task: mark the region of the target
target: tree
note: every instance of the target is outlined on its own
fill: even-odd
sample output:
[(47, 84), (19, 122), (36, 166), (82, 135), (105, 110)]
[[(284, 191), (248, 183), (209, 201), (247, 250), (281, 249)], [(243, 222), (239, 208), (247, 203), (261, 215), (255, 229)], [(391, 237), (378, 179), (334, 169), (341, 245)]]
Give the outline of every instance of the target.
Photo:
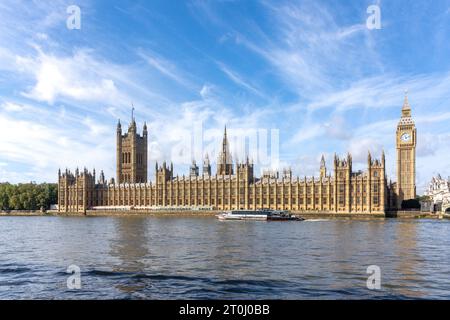
[(44, 183), (40, 184), (33, 183), (19, 184), (15, 185), (8, 183), (0, 183), (0, 210), (39, 210), (40, 208), (49, 209), (50, 205), (57, 202), (57, 185), (55, 184)]
[(431, 201), (431, 200), (430, 196), (423, 195), (421, 196), (417, 196), (416, 199), (417, 200), (421, 202), (424, 202)]

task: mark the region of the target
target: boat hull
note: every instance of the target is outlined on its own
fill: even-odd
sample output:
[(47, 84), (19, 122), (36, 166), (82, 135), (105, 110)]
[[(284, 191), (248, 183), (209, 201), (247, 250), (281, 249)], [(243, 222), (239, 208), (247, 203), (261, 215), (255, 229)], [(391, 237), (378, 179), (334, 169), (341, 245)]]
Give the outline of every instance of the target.
[(223, 221), (228, 220), (243, 220), (262, 221), (266, 221), (268, 220), (267, 216), (247, 215), (234, 215), (220, 214), (222, 215), (218, 215), (218, 219)]
[(272, 211), (268, 210), (260, 211), (248, 211), (244, 210), (240, 211), (232, 211), (224, 212), (218, 215), (217, 214), (218, 219), (223, 221), (226, 220), (243, 220), (266, 221), (301, 221), (305, 219), (292, 215), (285, 211)]

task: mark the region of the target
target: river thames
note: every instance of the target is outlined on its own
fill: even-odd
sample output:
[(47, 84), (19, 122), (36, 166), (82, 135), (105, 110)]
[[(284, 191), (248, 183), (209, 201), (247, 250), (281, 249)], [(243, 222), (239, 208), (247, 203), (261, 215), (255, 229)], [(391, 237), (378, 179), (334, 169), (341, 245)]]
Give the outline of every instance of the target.
[[(450, 299), (450, 221), (385, 219), (355, 220), (309, 220), (301, 222), (255, 222), (219, 221), (212, 217), (0, 217), (0, 299), (412, 299)], [(367, 289), (367, 268), (371, 265), (379, 266), (381, 271), (381, 290)], [(80, 268), (81, 289), (67, 289), (67, 268), (73, 264)]]

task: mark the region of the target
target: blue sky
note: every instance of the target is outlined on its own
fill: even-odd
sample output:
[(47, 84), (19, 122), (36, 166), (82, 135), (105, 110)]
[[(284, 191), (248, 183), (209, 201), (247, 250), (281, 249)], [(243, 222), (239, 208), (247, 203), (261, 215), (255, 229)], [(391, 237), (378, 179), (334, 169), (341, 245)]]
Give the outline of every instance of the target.
[[(368, 149), (376, 158), (386, 151), (388, 177), (395, 180), (395, 132), (406, 88), (418, 130), (417, 169), (418, 189), (421, 193), (434, 174), (450, 175), (450, 1), (375, 1), (129, 1), (6, 1), (0, 7), (0, 182), (56, 181), (58, 168), (93, 167), (104, 170), (108, 178), (114, 175), (115, 157), (115, 127), (118, 117), (127, 128), (133, 103), (139, 129), (146, 120), (149, 127), (149, 168), (153, 169), (155, 161), (174, 161), (176, 173), (186, 173), (191, 157), (201, 161), (202, 154), (209, 152), (213, 161), (225, 124), (229, 130), (234, 157), (256, 156), (237, 148), (237, 138), (266, 130), (279, 136), (278, 161), (256, 163), (258, 172), (266, 167), (279, 168), (291, 166), (295, 175), (318, 175), (320, 156), (325, 155), (329, 168), (334, 152), (341, 156), (350, 151), (353, 155), (355, 169), (365, 169)], [(366, 27), (367, 7), (375, 3), (381, 8), (381, 30), (370, 30)], [(78, 5), (81, 10), (81, 30), (69, 30), (66, 26), (68, 5)], [(198, 136), (202, 137), (200, 148), (193, 147)]]

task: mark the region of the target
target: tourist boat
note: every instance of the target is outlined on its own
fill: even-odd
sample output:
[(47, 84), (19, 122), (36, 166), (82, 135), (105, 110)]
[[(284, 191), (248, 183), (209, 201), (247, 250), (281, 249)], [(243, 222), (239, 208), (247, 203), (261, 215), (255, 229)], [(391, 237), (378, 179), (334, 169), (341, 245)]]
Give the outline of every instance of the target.
[(233, 210), (224, 212), (217, 215), (219, 220), (247, 220), (270, 221), (301, 221), (305, 219), (291, 214), (287, 211), (279, 210), (264, 209), (262, 210)]

